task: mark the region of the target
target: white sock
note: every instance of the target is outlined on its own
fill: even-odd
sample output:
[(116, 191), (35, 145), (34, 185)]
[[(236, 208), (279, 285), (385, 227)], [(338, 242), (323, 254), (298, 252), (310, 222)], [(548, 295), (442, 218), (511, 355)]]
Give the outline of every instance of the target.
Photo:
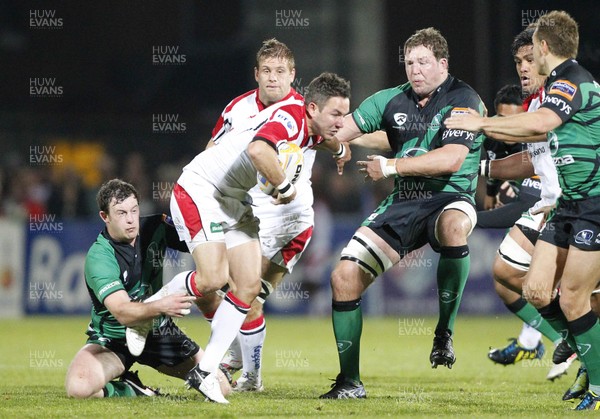
[(530, 326), (526, 323), (523, 323), (523, 327), (518, 339), (519, 344), (526, 349), (535, 349), (541, 340), (543, 335), (536, 329)]
[(221, 361), (222, 364), (226, 364), (232, 367), (238, 368), (243, 364), (242, 359), (242, 350), (240, 344), (240, 334), (238, 333), (234, 339), (226, 353)]
[(143, 302), (148, 303), (163, 298), (169, 295), (185, 293), (188, 295), (194, 295), (198, 296), (195, 284), (195, 271), (185, 271), (174, 276), (172, 280), (165, 285), (153, 295)]
[(263, 344), (266, 337), (266, 325), (263, 314), (259, 318), (249, 323), (243, 325), (238, 335), (242, 352), (243, 362), (243, 369), (242, 374), (247, 373), (253, 374), (255, 377), (260, 378), (262, 361)]
[(203, 356), (199, 364), (201, 370), (211, 373), (216, 371), (220, 362), (239, 331), (244, 321), (249, 310), (250, 306), (237, 299), (230, 291), (223, 300), (216, 311), (211, 323), (211, 334)]

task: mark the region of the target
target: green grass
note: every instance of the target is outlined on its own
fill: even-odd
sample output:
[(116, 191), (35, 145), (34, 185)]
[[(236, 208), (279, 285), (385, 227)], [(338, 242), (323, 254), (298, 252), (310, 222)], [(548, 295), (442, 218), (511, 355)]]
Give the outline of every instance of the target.
[[(540, 361), (525, 361), (509, 367), (495, 365), (485, 357), (489, 347), (504, 345), (506, 338), (517, 335), (521, 325), (513, 318), (471, 318), (462, 316), (458, 318), (455, 336), (456, 363), (452, 370), (441, 367), (431, 369), (428, 361), (435, 319), (418, 317), (396, 318), (366, 318), (363, 331), (361, 372), (368, 395), (367, 400), (322, 401), (317, 397), (327, 390), (338, 371), (337, 356), (329, 318), (270, 318), (263, 362), (264, 393), (234, 394), (229, 397), (231, 404), (227, 406), (205, 403), (199, 393), (184, 388), (182, 381), (162, 375), (148, 367), (136, 365), (145, 384), (160, 388), (173, 397), (165, 398), (73, 400), (65, 397), (63, 383), (68, 364), (85, 340), (84, 332), (88, 319), (79, 317), (31, 317), (19, 320), (0, 320), (0, 417), (309, 417), (373, 417), (392, 416), (434, 417), (441, 416), (482, 417), (565, 417), (572, 405), (559, 400), (572, 381), (578, 364), (573, 365), (567, 376), (552, 383), (545, 379), (551, 360), (552, 345), (547, 342), (548, 353)], [(180, 321), (179, 326), (202, 346), (206, 344), (209, 326), (197, 315)]]

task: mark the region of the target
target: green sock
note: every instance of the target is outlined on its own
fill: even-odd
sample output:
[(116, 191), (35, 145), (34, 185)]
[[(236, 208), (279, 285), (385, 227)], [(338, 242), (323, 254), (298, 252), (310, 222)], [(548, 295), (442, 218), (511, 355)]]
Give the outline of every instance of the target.
[(104, 389), (105, 397), (135, 397), (137, 396), (135, 392), (127, 383), (120, 381), (110, 381), (105, 385)]
[(360, 381), (359, 365), (360, 353), (360, 343), (363, 321), (362, 317), (361, 298), (356, 300), (345, 302), (339, 302), (333, 301), (332, 320), (334, 333), (336, 340), (340, 365), (340, 373), (347, 379)]
[(548, 306), (543, 307), (538, 310), (543, 317), (553, 329), (557, 332), (568, 342), (569, 346), (579, 354), (575, 340), (572, 333), (569, 333), (569, 323), (566, 318), (560, 307), (559, 298), (555, 298)]
[(442, 247), (437, 272), (437, 279), (439, 306), (439, 320), (435, 331), (448, 329), (453, 333), (455, 319), (459, 308), (464, 288), (468, 277), (470, 265), (470, 259), (468, 246), (449, 247)]
[(569, 322), (569, 329), (574, 337), (578, 350), (578, 355), (586, 367), (590, 384), (590, 389), (594, 390), (597, 394), (600, 389), (600, 324), (596, 315), (591, 311), (583, 316), (573, 321)]
[(546, 321), (532, 304), (526, 303), (522, 308), (514, 313), (518, 317), (530, 326), (536, 329), (555, 344), (559, 344), (563, 337)]

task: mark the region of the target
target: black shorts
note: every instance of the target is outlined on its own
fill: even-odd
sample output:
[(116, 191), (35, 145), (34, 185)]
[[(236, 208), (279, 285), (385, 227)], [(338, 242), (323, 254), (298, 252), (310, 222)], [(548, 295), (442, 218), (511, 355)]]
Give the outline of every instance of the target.
[(572, 246), (585, 251), (596, 251), (600, 250), (600, 197), (595, 197), (582, 200), (567, 201), (559, 200), (558, 206), (554, 214), (549, 220), (542, 231), (539, 239), (561, 248), (566, 248)]
[(439, 252), (441, 246), (435, 237), (435, 222), (445, 207), (453, 202), (464, 201), (472, 205), (469, 199), (461, 195), (449, 193), (433, 193), (427, 199), (415, 200), (403, 200), (390, 196), (363, 222), (362, 226), (368, 227), (384, 240), (402, 256), (429, 243), (435, 252)]
[(125, 339), (111, 339), (103, 338), (99, 340), (97, 336), (91, 335), (87, 342), (100, 344), (115, 353), (120, 359), (127, 370), (136, 362), (149, 366), (155, 369), (162, 365), (172, 367), (180, 364), (197, 354), (200, 348), (195, 342), (185, 335), (181, 329), (173, 322), (171, 318), (167, 318), (164, 324), (154, 329), (149, 332), (144, 350), (138, 358), (131, 355), (125, 343)]

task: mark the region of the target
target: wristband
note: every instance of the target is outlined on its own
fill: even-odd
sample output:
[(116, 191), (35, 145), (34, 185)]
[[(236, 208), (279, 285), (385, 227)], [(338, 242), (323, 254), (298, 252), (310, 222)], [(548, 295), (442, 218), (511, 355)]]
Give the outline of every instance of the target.
[(295, 191), (295, 189), (294, 185), (290, 183), (290, 181), (286, 178), (277, 188), (278, 191), (282, 198), (287, 198), (291, 196)]
[(481, 160), (480, 163), (480, 175), (482, 176), (489, 177), (490, 175), (490, 170), (491, 160)]
[(338, 151), (332, 155), (334, 156), (333, 157), (337, 159), (341, 158), (345, 153), (346, 149), (345, 145), (342, 143), (340, 143), (340, 147)]
[(394, 176), (398, 174), (396, 167), (396, 159), (387, 159), (382, 156), (376, 156), (373, 158), (378, 160), (380, 164), (380, 168), (382, 172), (384, 178), (388, 178), (390, 176)]

